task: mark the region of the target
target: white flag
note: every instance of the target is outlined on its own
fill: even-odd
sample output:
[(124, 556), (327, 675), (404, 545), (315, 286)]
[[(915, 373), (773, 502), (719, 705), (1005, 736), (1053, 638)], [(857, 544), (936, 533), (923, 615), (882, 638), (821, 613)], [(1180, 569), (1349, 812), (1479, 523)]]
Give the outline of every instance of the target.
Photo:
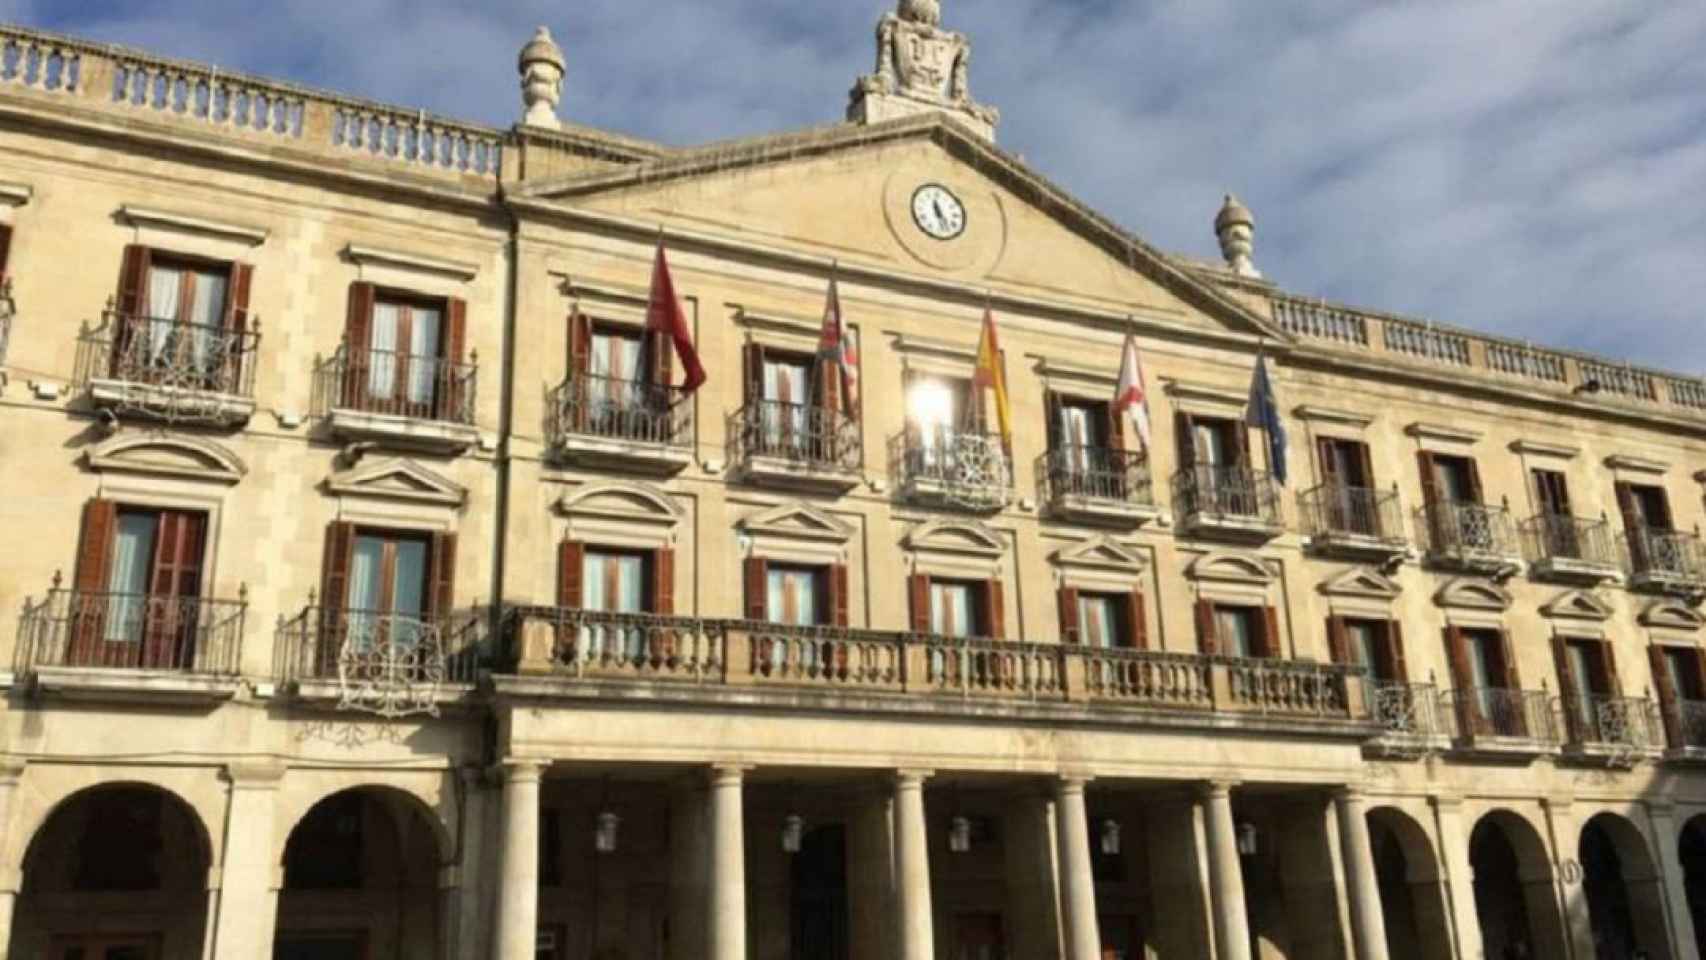
[(1145, 451), (1149, 450), (1151, 442), (1149, 407), (1137, 344), (1134, 337), (1128, 334), (1124, 347), (1118, 384), (1114, 400), (1115, 411), (1123, 413), (1141, 439)]

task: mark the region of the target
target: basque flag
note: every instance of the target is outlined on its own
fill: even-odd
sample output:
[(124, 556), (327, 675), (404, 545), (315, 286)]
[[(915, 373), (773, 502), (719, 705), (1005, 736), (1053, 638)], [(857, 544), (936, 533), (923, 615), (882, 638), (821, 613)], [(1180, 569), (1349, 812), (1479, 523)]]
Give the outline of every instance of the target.
[(683, 390), (690, 395), (707, 381), (706, 372), (695, 349), (685, 314), (681, 307), (667, 262), (663, 241), (660, 235), (656, 256), (648, 306), (646, 329), (667, 335), (685, 372)]
[(1248, 426), (1262, 428), (1267, 438), (1270, 470), (1276, 481), (1283, 487), (1287, 481), (1286, 434), (1268, 374), (1264, 354), (1259, 346), (1248, 402), (1246, 422)]

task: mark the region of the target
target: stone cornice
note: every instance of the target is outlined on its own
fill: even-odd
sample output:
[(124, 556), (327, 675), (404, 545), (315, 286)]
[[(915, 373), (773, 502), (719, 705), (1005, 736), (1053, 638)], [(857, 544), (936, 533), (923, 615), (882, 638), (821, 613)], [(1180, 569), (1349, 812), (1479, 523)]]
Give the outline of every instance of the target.
[(477, 264), (450, 260), (427, 255), (351, 243), (344, 248), (344, 256), (359, 265), (381, 265), (446, 276), (465, 281), (473, 280), (480, 270)]
[(1632, 455), (1619, 454), (1608, 456), (1605, 460), (1605, 465), (1611, 469), (1626, 472), (1653, 475), (1661, 475), (1668, 471), (1671, 465), (1665, 462)]
[(1468, 445), (1478, 442), (1485, 435), (1480, 431), (1462, 427), (1417, 421), (1407, 426), (1404, 431), (1411, 437)]
[(1523, 439), (1519, 439), (1509, 444), (1509, 449), (1519, 454), (1550, 457), (1561, 459), (1573, 459), (1581, 454), (1581, 447), (1569, 445), (1542, 442)]
[(184, 232), (195, 233), (235, 240), (252, 247), (264, 244), (270, 236), (270, 229), (232, 223), (201, 216), (177, 213), (154, 208), (128, 204), (120, 207), (120, 216), (138, 226), (159, 226)]
[(0, 182), (0, 204), (15, 206), (21, 206), (27, 204), (33, 198), (34, 190), (32, 186), (28, 184), (13, 182)]
[(1303, 420), (1338, 424), (1363, 429), (1371, 425), (1375, 418), (1371, 415), (1350, 411), (1319, 406), (1305, 405), (1295, 408), (1294, 415)]

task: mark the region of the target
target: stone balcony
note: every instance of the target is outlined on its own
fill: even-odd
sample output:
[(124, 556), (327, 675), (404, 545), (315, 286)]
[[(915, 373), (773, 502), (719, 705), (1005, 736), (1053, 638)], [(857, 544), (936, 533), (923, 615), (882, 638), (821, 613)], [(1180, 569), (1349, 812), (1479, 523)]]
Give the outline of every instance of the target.
[(120, 418), (172, 423), (197, 423), (220, 427), (237, 427), (249, 421), (256, 408), (254, 385), (260, 338), (258, 320), (243, 328), (197, 324), (174, 319), (130, 315), (108, 308), (99, 325), (79, 333), (76, 373), (93, 407)]
[(916, 504), (951, 508), (980, 513), (994, 513), (1006, 508), (1013, 501), (1013, 470), (1011, 454), (999, 435), (934, 426), (912, 425), (889, 441), (889, 457), (892, 485), (899, 498)]
[(1036, 462), (1036, 477), (1040, 501), (1045, 512), (1052, 518), (1111, 527), (1132, 528), (1153, 520), (1159, 515), (1148, 460), (1143, 453), (1124, 450), (1070, 445), (1053, 449), (1041, 455)]
[(728, 461), (736, 477), (745, 483), (804, 492), (839, 494), (851, 490), (863, 480), (863, 448), (859, 423), (839, 410), (816, 405), (760, 400), (751, 402), (729, 416), (726, 427)]
[(1409, 550), (1397, 488), (1382, 490), (1328, 482), (1299, 494), (1298, 503), (1303, 529), (1315, 551), (1328, 555), (1385, 562), (1404, 557)]
[(1187, 536), (1259, 543), (1276, 538), (1284, 529), (1280, 512), (1278, 484), (1269, 472), (1240, 466), (1199, 466), (1178, 471), (1172, 481), (1173, 504), (1178, 517), (1177, 526)]
[(1524, 552), (1533, 577), (1552, 581), (1594, 584), (1618, 577), (1623, 571), (1617, 541), (1606, 518), (1595, 520), (1563, 515), (1542, 514), (1530, 518), (1519, 525)]
[(1522, 554), (1508, 507), (1464, 501), (1438, 501), (1427, 504), (1418, 511), (1418, 521), (1427, 541), (1426, 557), (1429, 563), (1438, 567), (1501, 577), (1511, 575), (1521, 569)]
[(1627, 532), (1626, 539), (1629, 562), (1629, 585), (1631, 589), (1697, 600), (1706, 596), (1706, 543), (1698, 533), (1649, 527), (1638, 527)]
[(1558, 754), (1562, 745), (1553, 708), (1553, 695), (1545, 690), (1519, 690), (1489, 687), (1445, 691), (1441, 693), (1438, 715), (1450, 724), (1450, 737), (1454, 750), (1487, 758), (1524, 761), (1540, 756)]
[(749, 622), (602, 613), (552, 608), (511, 608), (503, 625), (510, 675), (495, 677), (498, 694), (523, 698), (673, 701), (838, 710), (896, 715), (964, 714), (1055, 723), (1129, 723), (1161, 728), (1234, 729), (1366, 739), (1375, 734), (1364, 675), (1356, 669), (1305, 662), (1235, 658), (829, 628), (795, 628)]
[(693, 462), (696, 435), (693, 398), (679, 387), (627, 381), (588, 373), (559, 385), (547, 398), (546, 438), (555, 458), (564, 464), (592, 469), (610, 469), (658, 477), (674, 476)]

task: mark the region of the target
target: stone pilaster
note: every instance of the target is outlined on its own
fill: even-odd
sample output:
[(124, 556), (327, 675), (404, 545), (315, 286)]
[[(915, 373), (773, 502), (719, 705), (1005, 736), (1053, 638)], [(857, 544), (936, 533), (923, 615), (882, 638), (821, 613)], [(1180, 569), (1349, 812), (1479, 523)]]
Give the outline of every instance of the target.
[(1647, 807), (1655, 846), (1658, 852), (1660, 877), (1676, 960), (1702, 960), (1697, 945), (1695, 927), (1687, 896), (1684, 869), (1680, 859), (1680, 832), (1676, 822), (1674, 805), (1667, 801), (1649, 801)]
[[(21, 889), (22, 859), (29, 839), (16, 837), (15, 797), (27, 764), (20, 758), (0, 757), (0, 960), (7, 956), (11, 936), (16, 900)], [(17, 853), (18, 862), (12, 862), (9, 850)]]
[(1366, 813), (1366, 801), (1361, 792), (1350, 787), (1336, 793), (1335, 800), (1338, 815), (1339, 833), (1356, 955), (1361, 960), (1388, 960), (1388, 947), (1384, 920)]
[(1224, 782), (1211, 782), (1201, 787), (1207, 836), (1217, 959), (1222, 960), (1251, 960), (1251, 946), (1245, 892), (1230, 795), (1232, 784)]
[(1429, 799), (1434, 811), (1435, 846), (1440, 851), (1448, 909), (1451, 915), (1456, 957), (1460, 960), (1480, 960), (1484, 951), (1474, 897), (1472, 868), (1469, 855), (1469, 838), (1463, 823), (1462, 799), (1457, 797), (1436, 796)]
[(539, 861), (538, 852), (541, 785), (546, 762), (534, 760), (511, 760), (503, 763), (503, 824), (501, 870), (498, 882), (494, 960), (535, 960), (538, 917)]
[(225, 774), (229, 785), (223, 858), (218, 867), (217, 896), (208, 900), (216, 913), (208, 920), (215, 925), (210, 952), (212, 956), (264, 960), (272, 955), (279, 891), (283, 878), (274, 846), (276, 798), (285, 769), (281, 764), (229, 764)]

